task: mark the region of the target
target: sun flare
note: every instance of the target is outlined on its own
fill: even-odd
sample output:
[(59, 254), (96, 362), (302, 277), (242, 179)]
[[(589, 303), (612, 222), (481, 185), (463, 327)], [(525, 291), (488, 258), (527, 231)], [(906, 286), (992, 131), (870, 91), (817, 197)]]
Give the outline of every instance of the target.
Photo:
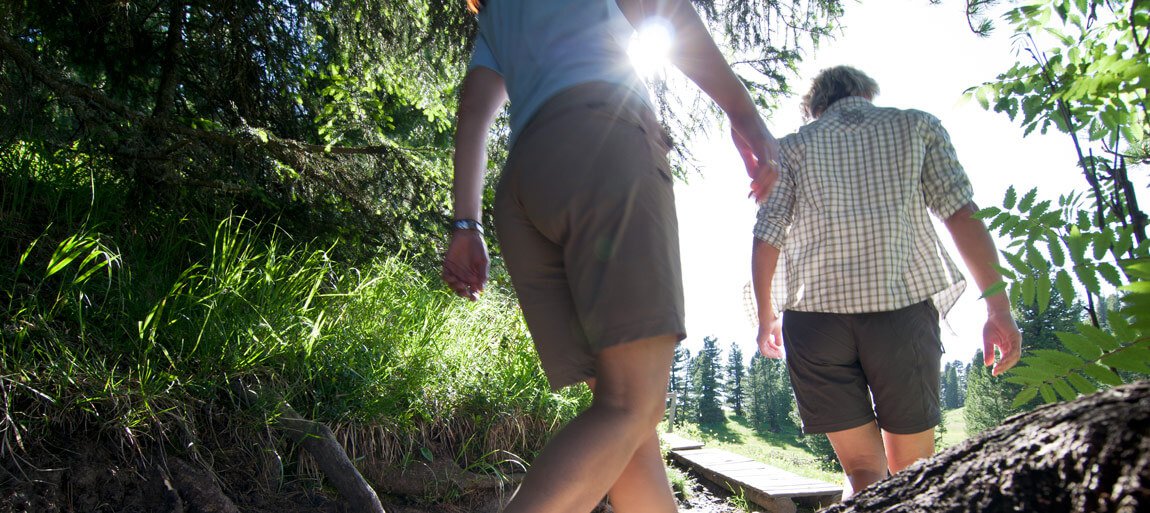
[(645, 23), (637, 32), (636, 36), (632, 39), (628, 52), (633, 65), (642, 76), (647, 77), (663, 69), (668, 63), (673, 40), (673, 29), (665, 20), (652, 20)]

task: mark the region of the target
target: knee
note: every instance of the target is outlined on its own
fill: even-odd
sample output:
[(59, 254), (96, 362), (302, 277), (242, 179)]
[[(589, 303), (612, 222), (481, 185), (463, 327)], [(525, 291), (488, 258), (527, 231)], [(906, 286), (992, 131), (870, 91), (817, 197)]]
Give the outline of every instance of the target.
[(874, 476), (874, 481), (886, 475), (887, 469), (887, 463), (884, 456), (880, 454), (854, 454), (850, 455), (839, 455), (839, 460), (845, 474), (866, 477)]
[(665, 411), (665, 400), (663, 396), (649, 398), (645, 397), (629, 397), (607, 398), (596, 397), (592, 406), (607, 412), (621, 424), (638, 431), (646, 432), (654, 428), (662, 421)]

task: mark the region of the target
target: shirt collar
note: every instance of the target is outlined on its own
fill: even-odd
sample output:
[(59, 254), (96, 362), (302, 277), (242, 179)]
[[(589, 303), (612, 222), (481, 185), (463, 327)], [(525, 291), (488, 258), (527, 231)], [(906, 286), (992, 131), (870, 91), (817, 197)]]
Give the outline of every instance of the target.
[(849, 110), (854, 110), (862, 108), (867, 108), (872, 106), (871, 101), (861, 96), (849, 96), (836, 101), (825, 109), (823, 116), (840, 111)]

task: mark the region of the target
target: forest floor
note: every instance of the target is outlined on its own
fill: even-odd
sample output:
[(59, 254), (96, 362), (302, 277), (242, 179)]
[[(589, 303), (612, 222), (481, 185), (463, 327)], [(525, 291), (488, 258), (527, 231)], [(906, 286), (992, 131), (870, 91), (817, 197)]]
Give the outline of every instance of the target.
[[(89, 446), (73, 448), (74, 459), (54, 468), (35, 470), (25, 466), (22, 476), (16, 476), (11, 468), (0, 469), (0, 513), (183, 513), (187, 512), (252, 513), (345, 513), (346, 507), (332, 491), (304, 481), (288, 482), (278, 490), (263, 490), (232, 479), (221, 479), (197, 472), (171, 473), (127, 467)], [(387, 496), (380, 497), (387, 513), (497, 513), (506, 497), (493, 492), (466, 495), (450, 503), (428, 503)], [(738, 513), (747, 511), (723, 489), (697, 476), (690, 476), (687, 498), (679, 500), (679, 511), (687, 513)], [(601, 505), (595, 513), (609, 513), (611, 508)], [(188, 465), (172, 459), (170, 466)]]

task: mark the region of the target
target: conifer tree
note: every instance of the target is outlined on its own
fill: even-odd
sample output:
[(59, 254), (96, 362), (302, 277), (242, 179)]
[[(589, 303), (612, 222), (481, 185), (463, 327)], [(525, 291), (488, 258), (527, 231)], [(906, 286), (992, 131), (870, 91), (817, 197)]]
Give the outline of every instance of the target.
[(684, 346), (680, 345), (675, 349), (670, 376), (669, 387), (670, 393), (674, 394), (676, 405), (675, 425), (680, 425), (691, 416), (692, 410), (689, 398), (691, 351)]
[(717, 424), (726, 420), (722, 409), (720, 395), (722, 387), (721, 376), (721, 356), (717, 340), (713, 337), (706, 337), (701, 350), (692, 361), (692, 383), (693, 387), (696, 419), (700, 424), (707, 425)]
[(744, 367), (743, 354), (737, 342), (732, 342), (728, 355), (728, 361), (726, 371), (725, 394), (727, 403), (735, 416), (744, 416), (745, 391), (744, 390), (744, 378), (745, 372)]

